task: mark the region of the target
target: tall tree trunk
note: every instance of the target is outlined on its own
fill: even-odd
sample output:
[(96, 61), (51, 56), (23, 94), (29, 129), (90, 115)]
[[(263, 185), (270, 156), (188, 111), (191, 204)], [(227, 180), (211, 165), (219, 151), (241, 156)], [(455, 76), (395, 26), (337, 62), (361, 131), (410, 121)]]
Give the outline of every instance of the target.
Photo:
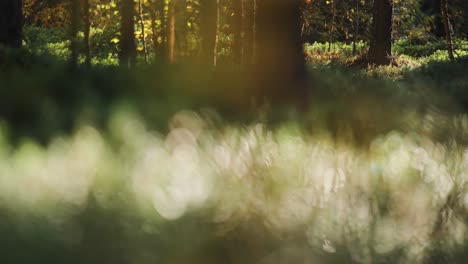
[(175, 58), (175, 41), (176, 37), (175, 32), (175, 14), (174, 1), (176, 0), (171, 0), (169, 1), (168, 12), (167, 33), (167, 51), (168, 61), (169, 63), (173, 63)]
[(83, 11), (84, 31), (84, 49), (86, 60), (86, 66), (89, 68), (91, 65), (91, 59), (90, 38), (90, 30), (91, 26), (90, 13), (90, 9), (89, 0), (83, 0)]
[(232, 18), (232, 24), (234, 39), (232, 45), (232, 52), (233, 62), (236, 64), (240, 64), (242, 60), (242, 21), (243, 15), (242, 0), (233, 0), (233, 7), (234, 15)]
[(144, 56), (145, 63), (148, 63), (148, 53), (146, 39), (145, 32), (145, 28), (143, 12), (143, 7), (142, 0), (138, 0), (138, 5), (139, 19), (141, 31), (141, 37), (143, 46)]
[(441, 13), (444, 26), (445, 35), (448, 54), (449, 54), (449, 57), (452, 61), (456, 58), (454, 58), (453, 37), (453, 29), (449, 18), (448, 11), (448, 5), (447, 0), (441, 0)]
[(253, 54), (255, 34), (255, 0), (242, 0), (243, 7), (242, 16), (243, 14), (242, 23), (243, 38), (242, 47), (242, 64), (252, 64), (254, 60)]
[(0, 3), (0, 44), (10, 48), (20, 48), (22, 45), (22, 27), (23, 21), (22, 4), (22, 0), (2, 0)]
[(212, 65), (216, 64), (217, 33), (218, 11), (218, 0), (200, 0), (200, 22), (201, 44), (200, 59), (203, 64)]
[(121, 0), (121, 25), (120, 56), (120, 65), (127, 67), (133, 67), (136, 62), (136, 48), (134, 32), (134, 0)]
[(78, 63), (78, 58), (79, 54), (78, 49), (78, 37), (77, 35), (79, 27), (80, 17), (80, 7), (79, 0), (70, 0), (71, 2), (70, 8), (71, 8), (70, 12), (71, 16), (70, 23), (70, 41), (71, 39), (70, 45), (71, 55), (70, 59), (70, 63), (74, 68)]
[(177, 61), (186, 56), (187, 50), (187, 36), (188, 28), (187, 24), (188, 20), (187, 11), (187, 0), (171, 0), (174, 1), (175, 23), (174, 28), (175, 26), (175, 47), (174, 56)]
[(467, 2), (466, 0), (462, 2), (463, 21), (463, 32), (466, 38), (468, 38), (468, 0)]
[[(332, 44), (334, 40), (335, 27), (336, 13), (336, 0), (331, 0), (331, 7), (330, 5), (331, 10), (330, 11), (332, 16), (331, 19), (331, 23), (329, 33), (329, 39), (328, 52), (331, 53), (331, 50)], [(330, 55), (331, 57), (331, 54)]]
[(393, 0), (375, 0), (374, 3), (373, 26), (370, 47), (368, 54), (368, 58), (369, 62), (378, 65), (385, 65), (390, 63), (392, 58), (392, 33), (393, 11)]
[(156, 57), (163, 63), (169, 62), (168, 43), (168, 16), (166, 16), (166, 2), (162, 0), (155, 2), (155, 10), (158, 14), (154, 14), (155, 21), (158, 16), (161, 22), (159, 27), (160, 31), (159, 31), (161, 42), (160, 44), (157, 43), (158, 39), (155, 26), (154, 24), (153, 37), (156, 40), (153, 45), (159, 45), (155, 47)]
[(357, 45), (360, 23), (360, 0), (355, 0), (355, 17), (354, 29), (353, 46), (353, 50), (352, 52), (354, 57), (356, 55), (357, 49), (356, 45)]
[(301, 12), (300, 7), (303, 0), (258, 0), (256, 11), (256, 48), (255, 72), (257, 94), (262, 97), (269, 97), (274, 100), (291, 99), (299, 99), (301, 100), (305, 98), (305, 55), (304, 57), (301, 35)]

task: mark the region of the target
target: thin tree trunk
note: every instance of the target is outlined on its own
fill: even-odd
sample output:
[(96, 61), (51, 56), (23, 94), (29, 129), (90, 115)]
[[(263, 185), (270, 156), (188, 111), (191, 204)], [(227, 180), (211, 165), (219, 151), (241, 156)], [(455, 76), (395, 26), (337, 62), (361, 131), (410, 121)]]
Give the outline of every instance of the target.
[(86, 66), (87, 68), (91, 67), (91, 59), (90, 38), (90, 30), (91, 26), (90, 17), (90, 9), (89, 0), (83, 0), (83, 10), (84, 30), (84, 49), (86, 61), (85, 60)]
[(453, 29), (449, 18), (448, 11), (448, 5), (447, 0), (441, 0), (441, 12), (444, 28), (446, 40), (447, 49), (449, 56), (450, 60), (454, 61), (454, 57), (453, 38)]
[(175, 60), (179, 60), (187, 55), (187, 34), (188, 28), (187, 24), (188, 20), (187, 15), (187, 0), (171, 0), (174, 1), (175, 23), (174, 28), (175, 26), (175, 45), (174, 56)]
[(174, 0), (170, 0), (168, 8), (168, 12), (167, 35), (168, 33), (167, 40), (167, 49), (168, 61), (169, 63), (173, 63), (175, 58), (175, 15), (174, 4)]
[(70, 46), (71, 54), (70, 59), (70, 63), (72, 67), (76, 67), (78, 63), (78, 58), (79, 54), (78, 49), (78, 39), (77, 35), (79, 26), (80, 17), (80, 13), (79, 9), (80, 9), (79, 1), (77, 0), (71, 0), (70, 10), (71, 14), (70, 27), (70, 40), (71, 38)]
[(23, 20), (22, 5), (22, 1), (18, 0), (2, 0), (0, 3), (0, 44), (10, 48), (20, 48), (22, 45), (22, 30)]
[[(336, 9), (335, 2), (336, 0), (331, 0), (331, 12), (332, 16), (330, 28), (329, 33), (329, 39), (328, 52), (331, 53), (331, 49), (333, 41), (333, 37), (335, 30)], [(331, 57), (331, 54), (330, 55)]]
[(127, 67), (133, 67), (136, 62), (136, 48), (134, 32), (134, 4), (133, 0), (122, 0), (121, 5), (121, 23), (120, 58), (120, 65)]
[(392, 32), (393, 10), (393, 0), (375, 0), (374, 4), (373, 25), (372, 30), (372, 34), (370, 46), (368, 54), (368, 58), (369, 62), (378, 65), (385, 65), (390, 63), (392, 58)]
[(256, 53), (255, 76), (257, 81), (256, 85), (258, 96), (265, 97), (270, 97), (274, 100), (305, 99), (305, 57), (303, 51), (301, 35), (301, 0), (262, 0), (258, 2), (257, 10), (256, 39)]
[(242, 0), (233, 0), (233, 7), (234, 15), (232, 19), (232, 24), (234, 36), (234, 38), (232, 46), (232, 52), (233, 62), (236, 64), (241, 64), (242, 58), (242, 21), (243, 15)]
[(355, 5), (356, 11), (354, 29), (353, 48), (353, 56), (355, 56), (357, 51), (357, 47), (356, 47), (358, 39), (359, 30), (360, 22), (360, 0), (355, 0)]
[(200, 22), (201, 44), (200, 59), (203, 64), (212, 65), (216, 65), (217, 34), (218, 14), (218, 0), (200, 0)]
[(138, 0), (138, 5), (139, 19), (141, 30), (141, 36), (143, 46), (144, 56), (145, 63), (148, 63), (148, 53), (146, 40), (145, 31), (145, 26), (144, 22), (143, 9), (142, 0)]
[(156, 54), (157, 58), (159, 56), (161, 62), (165, 63), (169, 61), (168, 44), (168, 14), (166, 17), (166, 3), (167, 2), (160, 0), (156, 6), (156, 10), (159, 17), (161, 21), (160, 28), (160, 34), (161, 42), (158, 49), (157, 48)]

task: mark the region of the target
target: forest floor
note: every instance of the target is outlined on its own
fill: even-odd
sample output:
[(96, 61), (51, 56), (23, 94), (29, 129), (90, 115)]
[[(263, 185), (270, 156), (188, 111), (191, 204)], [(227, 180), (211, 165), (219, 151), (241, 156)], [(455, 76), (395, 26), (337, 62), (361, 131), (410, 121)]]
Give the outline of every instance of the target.
[(400, 55), (398, 67), (354, 68), (341, 61), (324, 60), (307, 65), (312, 102), (308, 113), (299, 112), (292, 106), (265, 105), (252, 111), (229, 103), (229, 98), (242, 83), (238, 75), (226, 70), (204, 72), (180, 65), (172, 67), (142, 66), (129, 72), (113, 66), (96, 66), (91, 70), (71, 70), (63, 63), (45, 58), (20, 56), (1, 65), (0, 146), (0, 258), (2, 263), (178, 263), (464, 263), (468, 253), (468, 80), (468, 61), (466, 57), (450, 63), (440, 51), (428, 59), (414, 59)]

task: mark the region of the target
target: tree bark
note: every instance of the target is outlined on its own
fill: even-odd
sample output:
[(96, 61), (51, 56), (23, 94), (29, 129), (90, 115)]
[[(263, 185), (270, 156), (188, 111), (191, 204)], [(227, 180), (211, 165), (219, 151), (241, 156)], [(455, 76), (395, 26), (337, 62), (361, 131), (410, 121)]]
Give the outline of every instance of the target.
[(78, 49), (78, 37), (77, 35), (79, 27), (80, 17), (80, 5), (78, 0), (70, 0), (71, 2), (70, 8), (71, 8), (70, 12), (71, 16), (70, 23), (70, 40), (71, 38), (70, 46), (71, 54), (70, 59), (70, 63), (72, 67), (76, 67), (78, 63), (78, 58), (79, 54)]
[(242, 0), (242, 5), (243, 3), (242, 10), (243, 8), (242, 15), (242, 30), (243, 34), (242, 51), (242, 64), (252, 64), (254, 60), (253, 53), (254, 48), (255, 30), (255, 0)]
[(171, 0), (174, 1), (175, 23), (174, 25), (175, 29), (175, 46), (174, 55), (176, 62), (187, 55), (187, 34), (188, 28), (187, 24), (188, 20), (187, 13), (187, 0)]
[(236, 64), (241, 64), (242, 58), (242, 23), (243, 13), (242, 4), (242, 0), (233, 0), (233, 8), (234, 16), (232, 17), (232, 21), (233, 35), (234, 37), (232, 45), (232, 55), (233, 63)]
[[(159, 56), (159, 61), (165, 63), (169, 61), (168, 46), (168, 16), (166, 16), (166, 2), (161, 0), (156, 2), (154, 7), (156, 13), (157, 11), (157, 16), (154, 12), (153, 23), (153, 43), (155, 50), (157, 59)], [(158, 43), (158, 39), (156, 27), (155, 22), (158, 15), (161, 22), (159, 34), (161, 39), (161, 43)]]
[(256, 87), (259, 91), (258, 95), (262, 97), (268, 97), (274, 100), (305, 99), (305, 57), (303, 51), (301, 32), (301, 6), (302, 0), (258, 0), (256, 11), (256, 40), (255, 69)]
[(441, 12), (445, 35), (448, 54), (449, 54), (449, 57), (452, 61), (456, 58), (454, 58), (453, 37), (453, 28), (450, 21), (448, 13), (448, 5), (447, 0), (441, 0)]
[(121, 0), (121, 25), (120, 56), (120, 65), (127, 67), (133, 67), (136, 62), (136, 48), (134, 32), (134, 4), (133, 0)]
[(167, 28), (167, 52), (168, 62), (170, 63), (174, 63), (175, 55), (175, 41), (176, 37), (175, 28), (175, 15), (174, 0), (170, 0), (169, 3), (168, 9)]
[(393, 12), (393, 0), (375, 0), (374, 3), (373, 26), (370, 47), (368, 54), (368, 59), (370, 63), (378, 65), (386, 65), (390, 63), (392, 58), (392, 34)]
[(22, 4), (22, 0), (2, 0), (0, 3), (0, 45), (2, 45), (11, 48), (20, 48), (22, 45), (22, 27), (23, 21)]
[(217, 47), (216, 43), (217, 35), (218, 9), (218, 0), (200, 0), (200, 23), (201, 45), (200, 57), (201, 63), (208, 65), (216, 65), (216, 51)]
[(355, 15), (354, 20), (355, 18), (354, 24), (354, 28), (353, 45), (353, 49), (352, 53), (354, 57), (355, 56), (357, 51), (357, 47), (356, 47), (358, 39), (358, 36), (360, 29), (359, 30), (360, 24), (360, 0), (355, 0)]

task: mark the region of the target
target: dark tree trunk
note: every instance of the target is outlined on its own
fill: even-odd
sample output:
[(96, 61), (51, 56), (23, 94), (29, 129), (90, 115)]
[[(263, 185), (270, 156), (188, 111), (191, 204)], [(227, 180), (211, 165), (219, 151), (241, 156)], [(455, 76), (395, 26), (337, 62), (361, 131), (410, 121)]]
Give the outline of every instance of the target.
[(390, 63), (392, 58), (392, 33), (393, 11), (393, 0), (375, 0), (374, 3), (373, 26), (370, 47), (368, 54), (368, 58), (369, 62), (378, 65), (385, 65)]
[(0, 45), (12, 48), (20, 48), (22, 45), (22, 26), (23, 22), (22, 5), (22, 0), (0, 0)]
[(71, 16), (70, 27), (70, 34), (71, 42), (70, 48), (71, 52), (70, 63), (74, 68), (78, 63), (78, 58), (79, 54), (78, 49), (78, 39), (77, 35), (79, 27), (80, 17), (80, 7), (79, 0), (71, 0), (70, 11)]
[(174, 54), (176, 62), (177, 61), (186, 56), (187, 48), (187, 34), (188, 28), (187, 24), (188, 20), (187, 13), (187, 0), (171, 0), (174, 1), (175, 23), (174, 25), (175, 29), (175, 49)]
[(233, 7), (234, 15), (232, 18), (232, 25), (234, 38), (232, 46), (232, 52), (233, 62), (236, 64), (240, 64), (242, 60), (242, 23), (243, 13), (242, 4), (242, 0), (233, 0)]
[[(165, 10), (166, 6), (166, 2), (161, 0), (156, 2), (154, 7), (155, 9), (152, 14), (153, 23), (152, 24), (153, 30), (152, 28), (153, 34), (153, 45), (156, 53), (156, 57), (160, 62), (165, 63), (169, 61), (168, 48), (168, 21)], [(156, 28), (155, 21), (158, 16), (161, 22), (159, 29), (159, 35), (162, 43), (158, 43), (157, 29)]]
[(303, 51), (301, 32), (301, 14), (300, 9), (302, 0), (258, 0), (256, 11), (256, 31), (255, 72), (257, 95), (263, 97), (282, 100), (297, 99), (301, 100), (305, 98), (305, 57)]
[(252, 64), (254, 60), (253, 52), (254, 48), (255, 36), (255, 10), (256, 0), (242, 0), (242, 10), (243, 8), (242, 15), (243, 15), (242, 22), (243, 39), (242, 46), (242, 64)]
[(84, 31), (84, 49), (86, 60), (86, 66), (89, 68), (91, 65), (91, 58), (90, 37), (90, 30), (91, 26), (90, 13), (90, 9), (89, 0), (84, 0), (83, 3), (83, 11)]
[(448, 5), (447, 0), (441, 0), (441, 12), (445, 35), (446, 41), (447, 50), (449, 55), (450, 60), (455, 60), (454, 56), (453, 39), (453, 29), (449, 18), (448, 11)]
[(212, 65), (216, 65), (216, 42), (217, 32), (218, 12), (217, 8), (218, 0), (200, 0), (200, 22), (201, 44), (200, 59), (203, 64)]
[(133, 0), (121, 0), (121, 25), (120, 56), (120, 65), (127, 67), (133, 67), (136, 62), (136, 48), (134, 32), (134, 4)]
[(462, 3), (463, 21), (463, 33), (467, 39), (468, 37), (468, 1), (464, 0)]
[(360, 0), (355, 0), (355, 15), (354, 19), (355, 19), (354, 23), (354, 27), (353, 46), (353, 52), (352, 50), (353, 56), (356, 55), (357, 49), (356, 45), (357, 45), (359, 30), (360, 32)]

